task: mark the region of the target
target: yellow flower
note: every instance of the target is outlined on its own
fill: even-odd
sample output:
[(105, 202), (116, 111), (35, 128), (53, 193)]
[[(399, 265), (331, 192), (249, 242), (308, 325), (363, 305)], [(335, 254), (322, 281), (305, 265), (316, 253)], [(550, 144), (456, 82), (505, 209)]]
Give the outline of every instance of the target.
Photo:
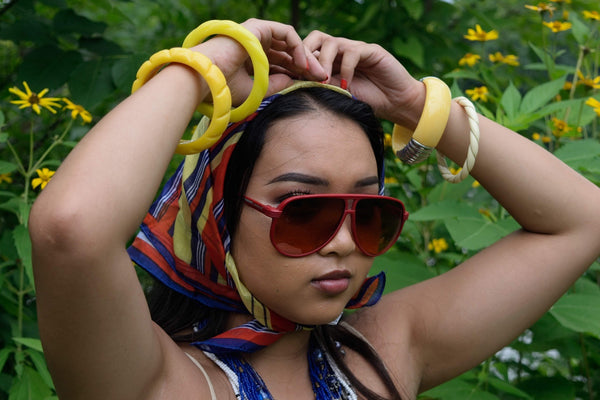
[(480, 184), (476, 179), (472, 184), (472, 188), (476, 188), (480, 186)]
[(41, 185), (41, 189), (44, 189), (55, 173), (55, 171), (52, 171), (47, 168), (42, 168), (41, 170), (37, 168), (36, 173), (38, 174), (38, 178), (34, 178), (32, 181), (32, 186), (34, 189)]
[(576, 71), (579, 78), (579, 82), (584, 85), (588, 86), (595, 89), (600, 89), (600, 76), (598, 76), (594, 78), (584, 77), (582, 73), (580, 71)]
[(388, 133), (385, 133), (384, 136), (384, 146), (387, 147), (391, 147), (392, 145), (392, 135)]
[(593, 108), (596, 114), (600, 117), (600, 101), (592, 97), (591, 97), (584, 103), (587, 105)]
[(476, 30), (469, 28), (468, 30), (468, 34), (463, 37), (467, 39), (473, 41), (484, 41), (482, 42), (498, 39), (499, 36), (497, 30), (492, 30), (488, 32), (483, 31), (479, 24), (476, 24)]
[(0, 174), (0, 183), (4, 182), (9, 183), (9, 184), (13, 182), (13, 180), (10, 173), (2, 173), (4, 174)]
[(519, 66), (518, 56), (510, 54), (505, 56), (501, 53), (497, 52), (493, 54), (489, 54), (489, 60), (492, 62), (502, 63), (513, 66)]
[(555, 8), (553, 5), (541, 2), (536, 6), (530, 5), (525, 5), (525, 8), (539, 12), (541, 14), (548, 12), (552, 17), (555, 10)]
[(481, 57), (477, 54), (467, 53), (458, 62), (459, 66), (467, 65), (469, 66), (473, 66), (477, 63), (478, 63)]
[(428, 245), (428, 250), (432, 250), (436, 253), (440, 253), (443, 251), (447, 250), (449, 246), (445, 239), (443, 238), (436, 239), (434, 238)]
[(583, 13), (584, 18), (589, 19), (600, 21), (600, 13), (597, 11), (590, 11), (584, 10)]
[(556, 33), (570, 29), (573, 25), (569, 22), (553, 21), (549, 22), (543, 22), (544, 25), (552, 30), (552, 32)]
[(463, 168), (458, 168), (450, 167), (449, 169), (452, 174), (455, 175), (459, 174), (462, 169)]
[(48, 92), (47, 88), (38, 93), (32, 92), (27, 83), (23, 82), (26, 93), (15, 87), (9, 88), (9, 92), (19, 97), (21, 99), (11, 101), (12, 104), (20, 105), (20, 109), (30, 107), (39, 115), (41, 110), (40, 106), (45, 108), (53, 113), (57, 113), (52, 107), (60, 107), (60, 104), (56, 103), (61, 99), (57, 98), (42, 98)]
[(384, 180), (384, 184), (397, 184), (398, 182), (397, 178), (395, 177), (385, 177)]
[(542, 136), (542, 142), (545, 143), (550, 143), (552, 139), (548, 136), (544, 136), (543, 138)]
[(67, 98), (61, 99), (67, 104), (64, 108), (72, 110), (71, 115), (72, 119), (76, 119), (79, 114), (84, 124), (85, 123), (90, 123), (92, 120), (92, 116), (83, 106), (75, 104)]
[(570, 132), (572, 129), (567, 123), (566, 121), (558, 119), (559, 118), (552, 118), (553, 129), (552, 130), (553, 135), (557, 137), (561, 137)]
[(572, 86), (572, 82), (568, 81), (566, 81), (563, 86), (563, 90), (569, 91), (571, 90), (573, 85)]
[(487, 96), (488, 94), (488, 90), (486, 86), (481, 86), (473, 89), (469, 89), (465, 90), (466, 94), (470, 96), (472, 100), (476, 101), (476, 100), (480, 99), (484, 102), (487, 102), (488, 98)]
[(549, 0), (552, 2), (556, 3), (560, 3), (571, 4), (572, 0)]
[(536, 132), (537, 133), (533, 133), (532, 135), (532, 139), (535, 141), (540, 140), (541, 136), (540, 134)]

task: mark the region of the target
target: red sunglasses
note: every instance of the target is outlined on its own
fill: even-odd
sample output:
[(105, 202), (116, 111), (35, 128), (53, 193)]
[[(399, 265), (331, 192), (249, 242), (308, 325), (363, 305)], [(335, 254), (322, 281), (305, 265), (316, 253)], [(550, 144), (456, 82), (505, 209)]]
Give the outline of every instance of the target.
[(403, 203), (395, 198), (377, 195), (355, 194), (317, 194), (294, 196), (286, 199), (276, 207), (262, 204), (248, 197), (244, 197), (246, 204), (272, 219), (270, 234), (271, 242), (278, 252), (288, 257), (301, 257), (317, 252), (331, 241), (340, 229), (347, 213), (352, 215), (352, 235), (357, 246), (366, 256), (377, 256), (388, 250), (396, 241), (408, 216)]

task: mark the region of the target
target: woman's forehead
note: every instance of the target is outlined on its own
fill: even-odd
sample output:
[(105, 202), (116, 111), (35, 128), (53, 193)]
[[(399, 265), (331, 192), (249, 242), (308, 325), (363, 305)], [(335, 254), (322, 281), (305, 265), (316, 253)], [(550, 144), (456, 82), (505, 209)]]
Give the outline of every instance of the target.
[(257, 161), (253, 175), (263, 176), (272, 180), (279, 175), (292, 173), (300, 173), (325, 179), (335, 178), (339, 175), (350, 175), (359, 179), (364, 179), (368, 176), (377, 176), (377, 163), (367, 135), (357, 123), (348, 118), (342, 117), (326, 112), (312, 112), (305, 115), (280, 120), (273, 124), (267, 131), (264, 148)]

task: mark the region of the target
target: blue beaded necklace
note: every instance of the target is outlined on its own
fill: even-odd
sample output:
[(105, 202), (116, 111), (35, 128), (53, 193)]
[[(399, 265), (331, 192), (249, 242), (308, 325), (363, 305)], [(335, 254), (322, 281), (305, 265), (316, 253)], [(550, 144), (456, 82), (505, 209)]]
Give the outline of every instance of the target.
[[(309, 374), (316, 400), (351, 400), (356, 399), (356, 395), (349, 385), (346, 379), (316, 339), (311, 337), (307, 355), (309, 370)], [(221, 367), (228, 377), (234, 389), (237, 398), (241, 400), (274, 400), (263, 380), (250, 364), (238, 353), (216, 354), (205, 352), (205, 354)]]

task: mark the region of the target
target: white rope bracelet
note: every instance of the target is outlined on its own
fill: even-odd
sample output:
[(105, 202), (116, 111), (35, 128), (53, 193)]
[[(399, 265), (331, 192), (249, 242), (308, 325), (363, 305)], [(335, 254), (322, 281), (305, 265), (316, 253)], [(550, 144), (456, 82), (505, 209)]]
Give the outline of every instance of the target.
[(459, 183), (467, 177), (474, 166), (479, 147), (480, 130), (479, 129), (479, 119), (475, 107), (471, 101), (464, 97), (458, 97), (454, 99), (461, 105), (465, 111), (468, 117), (470, 128), (469, 145), (466, 159), (462, 168), (457, 174), (453, 174), (449, 169), (445, 159), (445, 156), (438, 151), (436, 155), (438, 162), (438, 167), (443, 178), (447, 181), (453, 183)]

